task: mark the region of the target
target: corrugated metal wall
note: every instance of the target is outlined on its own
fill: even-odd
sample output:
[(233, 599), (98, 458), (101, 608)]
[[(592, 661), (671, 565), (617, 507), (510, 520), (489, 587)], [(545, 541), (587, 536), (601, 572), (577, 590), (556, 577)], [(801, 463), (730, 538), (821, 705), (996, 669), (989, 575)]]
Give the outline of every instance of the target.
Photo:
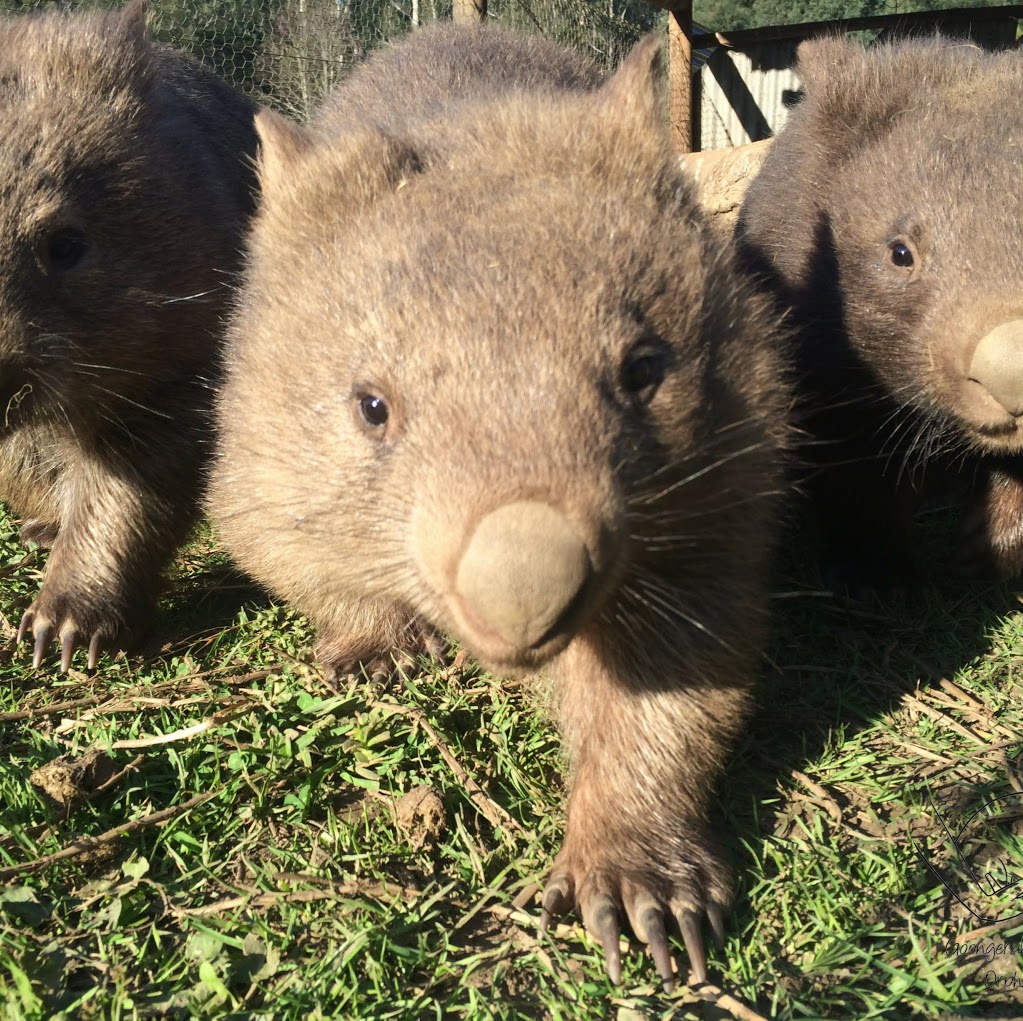
[(751, 46), (742, 51), (716, 47), (699, 73), (700, 111), (698, 148), (705, 150), (740, 145), (770, 137), (784, 124), (791, 106), (798, 101), (801, 85), (792, 68), (799, 41), (780, 41)]
[[(801, 85), (792, 69), (800, 39), (792, 39), (746, 45), (740, 50), (717, 45), (699, 50), (699, 60), (694, 61), (694, 69), (699, 67), (695, 84), (699, 91), (699, 115), (695, 128), (694, 149), (705, 150), (741, 145), (771, 137), (784, 125), (790, 109), (799, 100)], [(968, 38), (990, 50), (1020, 46), (1016, 17), (993, 21), (974, 21), (969, 14), (951, 18), (935, 11), (935, 18), (941, 18), (941, 31), (948, 36)], [(931, 34), (935, 29), (934, 23), (887, 27), (876, 36), (878, 42), (913, 34)], [(704, 38), (714, 39), (706, 29), (700, 29)]]

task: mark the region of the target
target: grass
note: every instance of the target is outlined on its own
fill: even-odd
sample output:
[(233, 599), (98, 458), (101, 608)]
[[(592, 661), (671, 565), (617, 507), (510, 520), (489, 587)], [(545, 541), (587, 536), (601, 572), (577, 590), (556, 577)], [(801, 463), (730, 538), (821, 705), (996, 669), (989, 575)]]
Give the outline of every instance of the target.
[[(357, 678), (332, 685), (312, 662), (310, 626), (233, 575), (205, 534), (182, 556), (151, 645), (135, 655), (104, 661), (93, 675), (29, 669), (27, 650), (7, 647), (0, 660), (0, 1000), (6, 1021), (85, 1018), (673, 1019), (741, 1016), (741, 1005), (765, 1018), (1019, 1017), (1022, 888), (970, 892), (934, 808), (956, 830), (976, 807), (1021, 785), (1023, 618), (1013, 591), (950, 581), (899, 612), (854, 610), (816, 593), (812, 572), (791, 568), (776, 601), (777, 623), (756, 720), (739, 749), (721, 795), (721, 822), (740, 881), (725, 951), (712, 954), (712, 981), (733, 998), (712, 1006), (689, 989), (660, 994), (649, 961), (634, 947), (625, 956), (625, 981), (615, 990), (604, 977), (601, 955), (573, 923), (538, 941), (535, 896), (560, 841), (563, 793), (558, 737), (529, 689), (492, 678), (463, 659), (419, 662), (388, 688)], [(7, 638), (37, 585), (42, 558), (17, 546), (14, 524), (0, 520), (0, 606)], [(970, 860), (1023, 877), (1023, 858), (1011, 810), (994, 843), (982, 815), (960, 842)], [(927, 867), (929, 861), (976, 912), (995, 921), (980, 922)], [(963, 953), (970, 933), (979, 934), (982, 952)]]

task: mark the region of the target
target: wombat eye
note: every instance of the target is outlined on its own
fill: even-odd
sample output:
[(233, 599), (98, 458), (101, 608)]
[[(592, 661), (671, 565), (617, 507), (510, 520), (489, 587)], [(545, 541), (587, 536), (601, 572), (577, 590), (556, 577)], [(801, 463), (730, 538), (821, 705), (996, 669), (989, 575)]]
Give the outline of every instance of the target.
[(889, 258), (893, 266), (902, 269), (909, 269), (914, 266), (915, 260), (912, 249), (905, 243), (901, 241), (895, 241), (889, 245)]
[(375, 428), (383, 427), (388, 422), (389, 412), (386, 402), (376, 395), (366, 394), (359, 399), (359, 408), (361, 416), (368, 425)]
[(46, 242), (45, 250), (47, 263), (50, 269), (61, 272), (69, 270), (78, 264), (88, 250), (88, 243), (85, 238), (80, 232), (73, 230), (59, 230), (50, 235)]
[(627, 356), (622, 365), (620, 375), (621, 388), (627, 393), (635, 395), (641, 402), (646, 403), (650, 401), (665, 376), (667, 358), (664, 353), (650, 348), (644, 345), (635, 349)]

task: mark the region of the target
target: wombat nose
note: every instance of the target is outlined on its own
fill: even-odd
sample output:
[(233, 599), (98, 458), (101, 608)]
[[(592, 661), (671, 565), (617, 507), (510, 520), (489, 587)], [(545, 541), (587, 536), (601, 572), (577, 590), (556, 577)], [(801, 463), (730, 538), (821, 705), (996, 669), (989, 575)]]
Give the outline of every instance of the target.
[(974, 352), (969, 371), (970, 378), (981, 384), (998, 403), (1014, 416), (1023, 415), (1023, 318), (1001, 324), (981, 338)]
[(587, 547), (569, 520), (557, 510), (544, 503), (520, 501), (503, 505), (479, 520), (458, 565), (455, 589), (470, 619), (520, 650), (537, 645), (549, 633), (584, 588), (593, 570)]

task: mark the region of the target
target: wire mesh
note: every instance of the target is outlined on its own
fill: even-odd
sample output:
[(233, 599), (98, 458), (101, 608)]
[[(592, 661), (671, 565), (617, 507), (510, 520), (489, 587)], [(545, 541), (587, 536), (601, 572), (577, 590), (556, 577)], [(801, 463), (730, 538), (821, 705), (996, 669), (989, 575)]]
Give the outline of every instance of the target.
[[(307, 118), (319, 100), (367, 52), (424, 24), (451, 16), (453, 0), (149, 0), (149, 22), (156, 38), (193, 54), (247, 94), (301, 120)], [(614, 68), (633, 43), (663, 20), (664, 14), (645, 0), (489, 0), (487, 19), (523, 31), (537, 31), (555, 41), (578, 48), (603, 67)], [(0, 12), (22, 12), (46, 7), (119, 6), (106, 0), (0, 0)]]

